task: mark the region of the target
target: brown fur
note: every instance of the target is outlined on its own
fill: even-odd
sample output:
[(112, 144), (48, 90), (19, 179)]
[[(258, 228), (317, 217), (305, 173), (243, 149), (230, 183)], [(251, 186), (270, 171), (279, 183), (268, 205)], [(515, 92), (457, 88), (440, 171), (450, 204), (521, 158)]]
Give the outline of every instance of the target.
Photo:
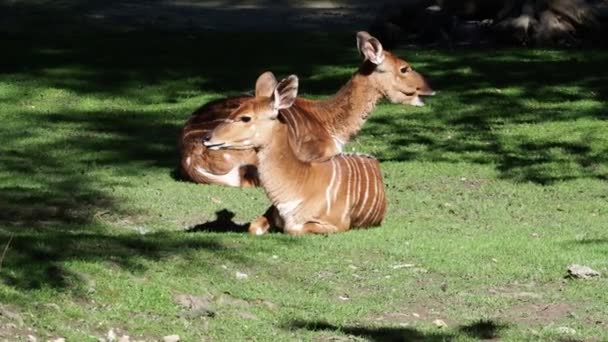
[[(333, 96), (324, 100), (317, 101), (298, 98), (293, 106), (280, 112), (290, 124), (297, 128), (295, 139), (295, 152), (300, 159), (306, 161), (327, 159), (342, 151), (342, 146), (355, 134), (359, 131), (379, 100), (385, 97), (394, 103), (414, 105), (422, 105), (419, 96), (432, 95), (433, 91), (423, 77), (412, 69), (407, 62), (384, 50), (378, 40), (363, 31), (357, 35), (359, 49), (364, 58), (363, 64), (347, 83)], [(198, 183), (211, 183), (241, 186), (254, 186), (260, 183), (256, 170), (257, 160), (253, 150), (226, 151), (210, 151), (201, 144), (202, 137), (214, 128), (236, 108), (251, 98), (245, 96), (217, 101), (204, 106), (194, 113), (183, 128), (180, 140), (181, 164), (182, 174)], [(216, 175), (223, 175), (239, 167), (240, 182), (228, 181), (202, 174), (197, 169)]]
[(264, 234), (273, 224), (291, 234), (344, 232), (352, 227), (362, 227), (379, 225), (384, 218), (386, 202), (382, 177), (378, 161), (371, 156), (355, 154), (337, 154), (326, 160), (302, 161), (296, 152), (298, 142), (297, 127), (285, 115), (295, 101), (297, 90), (297, 77), (291, 76), (278, 84), (274, 94), (270, 97), (260, 96), (247, 100), (222, 123), (216, 127), (206, 139), (205, 145), (212, 150), (252, 148), (257, 151), (261, 185), (274, 205), (265, 215), (252, 222), (249, 229), (253, 234)]

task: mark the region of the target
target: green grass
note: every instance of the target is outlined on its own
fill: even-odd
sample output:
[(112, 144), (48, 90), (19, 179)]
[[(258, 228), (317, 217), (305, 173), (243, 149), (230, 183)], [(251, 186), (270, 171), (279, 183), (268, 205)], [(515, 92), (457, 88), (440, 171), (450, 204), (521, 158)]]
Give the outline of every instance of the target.
[[(177, 163), (176, 136), (191, 111), (211, 99), (252, 89), (257, 75), (268, 68), (281, 76), (297, 72), (304, 96), (323, 97), (337, 90), (354, 70), (359, 61), (351, 35), (279, 34), (154, 35), (126, 34), (62, 37), (15, 36), (4, 39), (0, 83), (0, 252), (8, 245), (0, 268), (0, 337), (12, 340), (32, 334), (42, 339), (61, 336), (73, 341), (96, 340), (111, 329), (136, 339), (153, 340), (176, 333), (184, 340), (325, 340), (348, 337), (372, 340), (471, 340), (496, 337), (506, 340), (608, 340), (608, 144), (606, 51), (512, 50), (491, 51), (407, 49), (395, 51), (428, 77), (438, 92), (422, 109), (381, 103), (359, 136), (346, 149), (369, 152), (381, 159), (390, 207), (383, 227), (328, 236), (290, 237), (279, 233), (255, 238), (242, 233), (244, 223), (262, 213), (269, 203), (260, 189), (237, 189), (178, 182), (171, 176)], [(564, 279), (568, 264), (581, 263), (602, 272), (602, 278), (586, 281)], [(191, 295), (194, 302), (189, 309), (180, 304), (180, 295)], [(577, 330), (573, 336), (557, 332), (559, 326)], [(432, 321), (443, 319), (449, 326), (439, 330)], [(237, 271), (249, 276), (238, 280)]]

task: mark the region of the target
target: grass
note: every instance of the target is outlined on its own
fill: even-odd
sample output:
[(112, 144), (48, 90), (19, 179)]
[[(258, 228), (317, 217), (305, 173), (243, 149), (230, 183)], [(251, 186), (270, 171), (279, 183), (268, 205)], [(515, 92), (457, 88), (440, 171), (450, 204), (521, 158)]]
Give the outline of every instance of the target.
[[(43, 339), (61, 336), (73, 341), (96, 340), (112, 329), (135, 339), (154, 340), (177, 333), (185, 340), (328, 340), (332, 339), (399, 340), (471, 340), (497, 337), (506, 340), (608, 340), (608, 262), (608, 144), (606, 51), (516, 50), (438, 50), (409, 48), (396, 51), (430, 79), (439, 93), (421, 109), (382, 103), (348, 149), (369, 152), (381, 159), (390, 206), (386, 222), (379, 228), (328, 236), (290, 237), (279, 233), (255, 238), (242, 233), (245, 223), (264, 211), (268, 202), (261, 190), (205, 186), (176, 181), (171, 174), (178, 162), (175, 148), (178, 131), (190, 113), (207, 100), (252, 89), (257, 75), (268, 68), (280, 75), (296, 72), (301, 78), (301, 92), (308, 97), (328, 96), (347, 80), (359, 62), (351, 35), (283, 34), (129, 34), (116, 35), (6, 36), (0, 75), (0, 189), (0, 247), (7, 250), (0, 268), (0, 337), (12, 340), (31, 334)], [(585, 264), (603, 273), (602, 278), (586, 281), (563, 279), (571, 263)], [(432, 321), (443, 320), (448, 326), (439, 330)], [(574, 334), (560, 332), (559, 327), (573, 328)]]

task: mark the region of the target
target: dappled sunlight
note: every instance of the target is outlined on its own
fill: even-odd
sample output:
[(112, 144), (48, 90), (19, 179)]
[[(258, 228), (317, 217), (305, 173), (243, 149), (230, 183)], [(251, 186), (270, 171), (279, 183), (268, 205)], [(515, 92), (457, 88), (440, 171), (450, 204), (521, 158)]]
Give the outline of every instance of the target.
[[(604, 101), (607, 88), (597, 80), (606, 72), (600, 65), (605, 52), (590, 54), (561, 51), (506, 50), (495, 52), (464, 52), (461, 59), (441, 56), (429, 63), (428, 77), (439, 95), (427, 100), (427, 108), (402, 110), (402, 117), (390, 106), (381, 106), (363, 129), (364, 134), (357, 138), (356, 144), (366, 146), (365, 151), (372, 153), (384, 160), (404, 160), (466, 162), (495, 165), (503, 178), (518, 181), (529, 181), (545, 184), (579, 178), (605, 179), (608, 175), (603, 165), (608, 161), (604, 155), (608, 125)], [(372, 141), (380, 135), (389, 143), (377, 145)], [(424, 62), (438, 54), (434, 52), (420, 58)], [(556, 132), (555, 137), (548, 137), (544, 131)], [(545, 52), (549, 58), (543, 60)]]
[[(380, 158), (389, 202), (387, 218), (381, 227), (327, 236), (294, 237), (279, 233), (256, 237), (246, 234), (247, 224), (265, 211), (270, 203), (263, 190), (201, 185), (176, 180), (178, 134), (191, 112), (210, 100), (251, 91), (258, 74), (269, 69), (279, 77), (298, 73), (304, 97), (321, 98), (334, 94), (348, 79), (360, 62), (352, 34), (173, 34), (127, 33), (120, 35), (15, 38), (7, 40), (5, 62), (0, 67), (0, 113), (4, 129), (0, 133), (0, 254), (1, 298), (43, 318), (26, 318), (41, 327), (67, 322), (59, 331), (70, 331), (80, 318), (104, 327), (82, 328), (90, 335), (119, 322), (136, 310), (135, 318), (121, 325), (139, 331), (155, 330), (154, 338), (176, 331), (191, 339), (224, 334), (278, 337), (447, 340), (461, 338), (490, 339), (531, 336), (527, 327), (500, 309), (531, 306), (504, 289), (512, 282), (538, 282), (538, 301), (531, 304), (576, 301), (592, 293), (601, 303), (603, 280), (583, 284), (561, 283), (564, 264), (585, 261), (602, 271), (606, 242), (601, 223), (606, 213), (606, 198), (600, 185), (608, 179), (608, 121), (606, 117), (605, 53), (550, 50), (444, 51), (410, 47), (395, 51), (427, 78), (438, 95), (425, 98), (426, 107), (413, 107), (382, 102), (346, 150), (368, 152)], [(171, 297), (177, 293), (200, 297), (239, 298), (248, 311), (218, 308), (216, 317), (181, 316)], [(575, 306), (577, 316), (555, 316), (569, 324), (593, 316)], [(422, 315), (417, 320), (390, 321), (387, 312), (401, 313)], [(581, 323), (584, 338), (598, 329), (593, 323)], [(449, 328), (439, 329), (432, 322), (438, 318), (445, 319)], [(603, 315), (606, 308), (590, 306)], [(370, 321), (371, 315), (387, 321)]]
[[(210, 237), (180, 234), (154, 233), (144, 235), (138, 234), (110, 234), (101, 227), (92, 226), (84, 231), (70, 231), (64, 227), (50, 227), (37, 231), (26, 231), (14, 229), (0, 229), (0, 241), (11, 241), (12, 253), (4, 262), (0, 275), (7, 285), (22, 290), (34, 290), (48, 287), (60, 290), (76, 290), (84, 280), (63, 264), (72, 261), (79, 261), (108, 263), (132, 273), (143, 273), (147, 268), (146, 264), (148, 260), (159, 262), (163, 259), (176, 257), (188, 259), (194, 254), (204, 252), (222, 256), (222, 260), (230, 260), (237, 263), (250, 263), (247, 256), (224, 245), (215, 237)], [(204, 268), (204, 272), (210, 273), (215, 271), (216, 261), (197, 263)]]

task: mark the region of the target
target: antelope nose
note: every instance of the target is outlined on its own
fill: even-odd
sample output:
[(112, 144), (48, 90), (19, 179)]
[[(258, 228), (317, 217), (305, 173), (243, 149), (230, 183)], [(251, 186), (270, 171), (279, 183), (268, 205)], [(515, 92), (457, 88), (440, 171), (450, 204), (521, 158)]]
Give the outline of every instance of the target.
[(204, 141), (202, 142), (207, 142), (211, 140), (211, 133), (209, 132), (207, 133), (205, 133), (202, 139)]

